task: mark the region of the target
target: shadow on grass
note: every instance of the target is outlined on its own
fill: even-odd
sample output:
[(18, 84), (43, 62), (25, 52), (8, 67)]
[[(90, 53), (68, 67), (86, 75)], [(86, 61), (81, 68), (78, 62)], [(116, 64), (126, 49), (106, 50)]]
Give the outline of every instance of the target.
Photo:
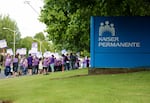
[(87, 74), (79, 74), (81, 75), (76, 75), (64, 77), (52, 78), (49, 80), (58, 80), (65, 79), (78, 77), (85, 76), (90, 76)]
[(12, 101), (6, 100), (0, 100), (0, 103), (14, 103)]
[(104, 75), (109, 74), (115, 74), (130, 73), (144, 71), (150, 71), (149, 67), (148, 69), (146, 68), (133, 68), (135, 69), (127, 68), (116, 68), (118, 69), (114, 68), (113, 69), (111, 68), (107, 69), (109, 68), (99, 68), (101, 69), (97, 68), (95, 69), (90, 69), (88, 70), (88, 74), (82, 74), (69, 76), (63, 77), (50, 78), (50, 80), (57, 80), (66, 79), (80, 77), (86, 76), (99, 75), (106, 74)]

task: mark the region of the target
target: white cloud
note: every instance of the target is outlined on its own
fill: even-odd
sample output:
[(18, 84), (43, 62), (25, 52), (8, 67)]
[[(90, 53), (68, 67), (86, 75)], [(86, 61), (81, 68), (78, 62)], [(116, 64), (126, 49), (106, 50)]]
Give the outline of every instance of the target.
[[(44, 28), (45, 30), (45, 25), (40, 22), (39, 22), (38, 18), (39, 18), (38, 12), (39, 14), (40, 13), (40, 9), (43, 5), (43, 4), (42, 0), (30, 0), (30, 3), (32, 7), (31, 7), (27, 4), (23, 2), (26, 0), (0, 0), (0, 14), (5, 15), (9, 14), (7, 15), (11, 16), (9, 17), (16, 21), (22, 36), (23, 37), (29, 36), (33, 36), (37, 33), (39, 32), (43, 32)], [(33, 7), (38, 13), (37, 13), (31, 8)]]

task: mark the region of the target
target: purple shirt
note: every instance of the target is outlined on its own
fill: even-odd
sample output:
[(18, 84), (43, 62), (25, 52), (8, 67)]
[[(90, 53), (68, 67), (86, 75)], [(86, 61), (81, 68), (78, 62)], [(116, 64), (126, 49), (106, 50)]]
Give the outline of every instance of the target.
[(43, 60), (43, 67), (48, 67), (49, 65), (48, 61), (50, 60), (46, 58)]
[(32, 65), (32, 59), (33, 61), (32, 56), (30, 56), (26, 59), (28, 60), (28, 64), (31, 65)]
[(89, 63), (89, 59), (86, 59), (86, 63)]
[(55, 60), (54, 57), (51, 57), (50, 60), (50, 64), (54, 64)]
[(32, 62), (33, 66), (37, 66), (39, 63), (39, 59), (38, 58), (34, 58), (33, 60), (33, 64)]
[(20, 64), (21, 67), (23, 64), (23, 58), (21, 58), (20, 61), (19, 65)]
[(13, 63), (18, 63), (18, 58), (13, 58)]
[(26, 58), (24, 58), (23, 61), (22, 66), (25, 68), (29, 67), (28, 66), (28, 62)]
[(10, 66), (11, 64), (11, 58), (6, 58), (5, 62), (5, 66)]

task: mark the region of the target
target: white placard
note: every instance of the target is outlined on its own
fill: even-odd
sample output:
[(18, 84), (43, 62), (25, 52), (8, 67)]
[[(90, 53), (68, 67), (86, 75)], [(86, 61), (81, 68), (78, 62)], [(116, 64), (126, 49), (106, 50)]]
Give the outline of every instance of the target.
[(32, 45), (31, 49), (32, 53), (35, 53), (35, 55), (38, 51), (38, 43), (37, 42), (33, 42)]
[(37, 52), (36, 56), (39, 58), (40, 58), (44, 57), (42, 56), (42, 52)]
[(47, 51), (42, 55), (45, 57), (50, 57), (51, 55), (52, 54), (48, 51)]
[(38, 43), (37, 42), (33, 42), (32, 44), (32, 48), (38, 48)]
[(65, 49), (61, 51), (62, 54), (66, 54), (67, 53), (66, 49)]
[(7, 43), (5, 39), (4, 40), (0, 40), (0, 48), (4, 48), (7, 47)]
[(7, 49), (6, 53), (7, 51), (7, 54), (13, 55), (13, 50), (11, 49)]
[(21, 48), (20, 53), (20, 55), (26, 55), (27, 49), (25, 48)]
[(20, 48), (22, 49), (17, 49), (16, 54), (25, 55), (26, 55), (27, 51), (27, 49), (25, 48)]

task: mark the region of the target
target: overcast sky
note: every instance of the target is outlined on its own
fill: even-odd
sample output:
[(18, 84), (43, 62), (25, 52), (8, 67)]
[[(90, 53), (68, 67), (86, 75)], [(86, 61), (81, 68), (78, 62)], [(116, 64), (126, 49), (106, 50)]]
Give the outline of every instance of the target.
[[(11, 19), (15, 20), (16, 21), (18, 26), (21, 33), (21, 37), (31, 36), (33, 37), (36, 33), (41, 32), (43, 32), (45, 28), (45, 25), (40, 22), (39, 22), (38, 18), (39, 18), (40, 9), (43, 5), (43, 4), (42, 0), (0, 0), (0, 14), (3, 15), (9, 15)], [(33, 7), (31, 7), (26, 3), (24, 2), (26, 1), (30, 1), (30, 5)]]

